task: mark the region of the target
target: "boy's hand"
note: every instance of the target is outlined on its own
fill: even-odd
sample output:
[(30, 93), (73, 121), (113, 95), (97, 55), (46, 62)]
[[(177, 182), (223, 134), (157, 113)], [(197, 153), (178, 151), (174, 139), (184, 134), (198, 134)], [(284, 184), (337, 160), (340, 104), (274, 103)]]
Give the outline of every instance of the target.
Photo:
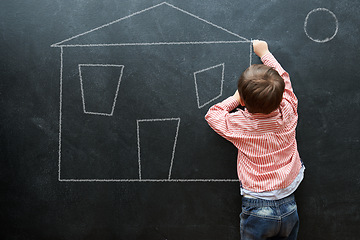
[(264, 41), (257, 40), (253, 40), (253, 47), (255, 54), (261, 58), (268, 53), (269, 53), (268, 44)]

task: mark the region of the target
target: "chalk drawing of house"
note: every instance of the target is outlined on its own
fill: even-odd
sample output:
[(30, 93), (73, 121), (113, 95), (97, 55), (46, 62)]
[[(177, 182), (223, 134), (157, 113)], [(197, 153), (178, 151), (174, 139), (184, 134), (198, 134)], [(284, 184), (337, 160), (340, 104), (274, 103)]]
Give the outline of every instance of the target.
[(58, 177), (59, 181), (79, 181), (132, 182), (143, 181), (154, 182), (168, 181), (172, 182), (221, 181), (237, 181), (235, 163), (232, 159), (223, 160), (218, 157), (230, 149), (226, 144), (208, 148), (220, 139), (208, 126), (204, 119), (204, 115), (211, 103), (233, 94), (239, 74), (251, 63), (251, 41), (211, 22), (168, 3), (163, 2), (51, 45), (61, 50), (60, 86), (59, 150)]

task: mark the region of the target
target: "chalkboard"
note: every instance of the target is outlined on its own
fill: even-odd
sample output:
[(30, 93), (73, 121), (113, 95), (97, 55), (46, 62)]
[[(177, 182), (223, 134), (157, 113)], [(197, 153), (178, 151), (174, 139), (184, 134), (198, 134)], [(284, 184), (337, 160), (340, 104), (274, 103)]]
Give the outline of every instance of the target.
[(297, 138), (300, 155), (306, 167), (305, 178), (296, 194), (300, 218), (299, 239), (358, 239), (360, 234), (360, 180), (359, 176), (360, 136), (360, 69), (356, 66), (360, 56), (358, 48), (360, 33), (357, 26), (360, 22), (358, 11), (360, 4), (355, 1), (252, 1), (248, 0), (202, 1), (181, 0), (157, 1), (153, 0), (95, 1), (10, 1), (2, 2), (0, 7), (1, 31), (0, 98), (1, 115), (0, 119), (1, 239), (114, 239), (119, 240), (240, 239), (239, 219), (241, 200), (236, 170), (236, 149), (210, 129), (203, 117), (209, 107), (233, 94), (240, 74), (251, 64), (261, 62), (251, 49), (251, 39), (262, 39), (268, 41), (271, 51), (290, 75), (294, 90), (299, 100), (299, 120)]

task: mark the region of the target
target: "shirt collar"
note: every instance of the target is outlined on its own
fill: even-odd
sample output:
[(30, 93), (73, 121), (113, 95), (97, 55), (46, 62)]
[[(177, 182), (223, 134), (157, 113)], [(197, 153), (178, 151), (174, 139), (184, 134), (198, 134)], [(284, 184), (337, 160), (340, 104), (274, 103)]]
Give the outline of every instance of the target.
[(276, 116), (280, 114), (280, 112), (279, 108), (268, 114), (258, 113), (250, 113), (245, 107), (245, 111), (244, 111), (246, 116), (250, 118), (258, 119), (262, 119), (269, 118)]

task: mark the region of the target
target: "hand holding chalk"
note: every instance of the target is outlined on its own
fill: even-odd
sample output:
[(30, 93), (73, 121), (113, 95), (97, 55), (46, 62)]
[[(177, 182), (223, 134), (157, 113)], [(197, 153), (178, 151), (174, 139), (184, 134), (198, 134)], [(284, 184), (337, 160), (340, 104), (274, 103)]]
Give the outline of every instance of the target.
[(268, 53), (269, 53), (268, 45), (267, 42), (258, 40), (253, 40), (253, 47), (255, 54), (261, 58), (262, 57)]

